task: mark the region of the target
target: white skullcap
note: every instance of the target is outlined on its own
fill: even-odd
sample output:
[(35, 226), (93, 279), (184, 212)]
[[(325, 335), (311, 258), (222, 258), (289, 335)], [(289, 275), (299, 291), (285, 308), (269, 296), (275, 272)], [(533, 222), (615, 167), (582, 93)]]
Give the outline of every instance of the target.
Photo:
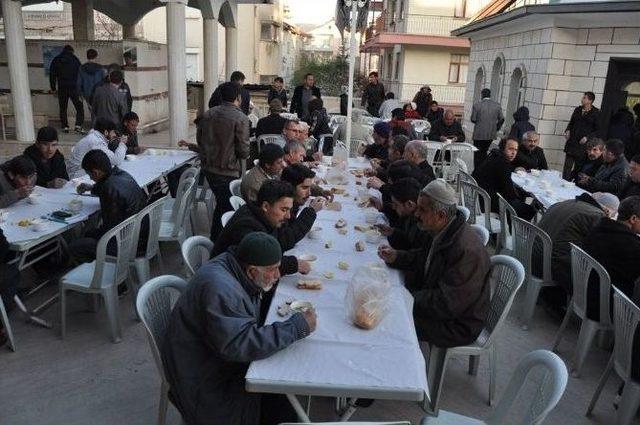
[(430, 183), (422, 189), (421, 193), (437, 201), (446, 205), (453, 205), (457, 204), (457, 195), (455, 191), (452, 186), (447, 183), (444, 179), (438, 178)]
[(610, 193), (600, 192), (596, 192), (591, 195), (594, 200), (603, 208), (606, 208), (613, 211), (613, 212), (617, 212), (619, 207), (620, 201), (618, 197)]

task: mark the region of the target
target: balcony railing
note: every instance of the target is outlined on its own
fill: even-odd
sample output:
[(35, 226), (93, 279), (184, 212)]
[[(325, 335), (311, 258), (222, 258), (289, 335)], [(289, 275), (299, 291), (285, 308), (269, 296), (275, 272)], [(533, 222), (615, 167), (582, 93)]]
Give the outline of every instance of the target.
[(402, 17), (395, 17), (393, 20), (391, 14), (383, 14), (376, 19), (373, 25), (369, 26), (365, 33), (365, 41), (382, 32), (386, 32), (412, 34), (438, 36), (450, 36), (451, 31), (462, 26), (467, 22), (467, 18), (456, 18), (451, 16), (429, 15), (406, 14)]
[(386, 92), (390, 91), (394, 93), (396, 98), (402, 101), (410, 102), (423, 85), (428, 85), (432, 91), (433, 100), (436, 100), (438, 103), (446, 105), (459, 105), (464, 104), (465, 90), (465, 85), (435, 85), (426, 83), (422, 84), (412, 83), (405, 83), (394, 81), (382, 80)]

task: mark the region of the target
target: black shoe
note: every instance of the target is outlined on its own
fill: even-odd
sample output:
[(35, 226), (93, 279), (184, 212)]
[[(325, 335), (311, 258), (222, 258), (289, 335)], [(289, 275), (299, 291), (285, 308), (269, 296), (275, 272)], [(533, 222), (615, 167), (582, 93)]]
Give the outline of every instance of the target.
[(129, 289), (126, 283), (120, 283), (122, 284), (118, 285), (117, 291), (118, 293), (118, 297), (123, 297), (125, 296), (129, 293)]

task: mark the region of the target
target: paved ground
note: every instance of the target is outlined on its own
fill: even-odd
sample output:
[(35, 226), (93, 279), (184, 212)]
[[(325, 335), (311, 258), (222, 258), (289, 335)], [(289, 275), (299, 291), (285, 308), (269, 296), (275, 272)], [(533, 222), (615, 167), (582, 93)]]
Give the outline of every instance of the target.
[[(141, 323), (135, 321), (131, 295), (121, 300), (120, 313), (123, 325), (123, 341), (119, 344), (109, 343), (104, 310), (95, 313), (87, 311), (87, 304), (81, 296), (70, 296), (67, 337), (64, 341), (59, 338), (60, 313), (57, 304), (42, 315), (54, 323), (53, 331), (28, 325), (14, 311), (11, 316), (19, 352), (13, 353), (5, 348), (0, 349), (0, 425), (70, 425), (155, 424), (159, 392), (159, 379)], [(547, 424), (613, 424), (615, 411), (611, 405), (619, 381), (616, 377), (610, 379), (592, 418), (585, 418), (584, 412), (610, 353), (595, 347), (589, 355), (582, 379), (570, 378), (564, 397), (548, 419)], [(498, 340), (498, 397), (502, 392), (518, 360), (530, 350), (550, 347), (559, 322), (550, 318), (539, 307), (535, 317), (535, 326), (529, 331), (521, 331), (517, 317), (520, 307), (518, 299)], [(484, 417), (489, 411), (486, 401), (488, 388), (488, 374), (486, 358), (481, 360), (478, 376), (467, 376), (465, 359), (455, 357), (449, 365), (444, 386), (441, 408), (476, 417)], [(352, 420), (408, 420), (415, 424), (425, 415), (416, 404), (404, 402), (378, 401), (371, 407), (359, 410)], [(311, 417), (315, 420), (335, 420), (332, 399), (320, 398), (313, 400)], [(166, 273), (182, 274), (179, 252), (175, 245), (162, 246)], [(570, 359), (577, 335), (575, 323), (560, 347), (562, 359)], [(200, 211), (198, 228), (200, 234), (209, 234), (204, 211)], [(180, 424), (177, 412), (171, 408), (169, 424)], [(31, 272), (23, 281), (28, 285), (35, 278)], [(54, 284), (45, 291), (51, 295), (57, 290)], [(522, 416), (518, 408), (511, 423)], [(393, 364), (381, 364), (380, 367), (393, 367)], [(28, 302), (35, 305), (37, 299)]]

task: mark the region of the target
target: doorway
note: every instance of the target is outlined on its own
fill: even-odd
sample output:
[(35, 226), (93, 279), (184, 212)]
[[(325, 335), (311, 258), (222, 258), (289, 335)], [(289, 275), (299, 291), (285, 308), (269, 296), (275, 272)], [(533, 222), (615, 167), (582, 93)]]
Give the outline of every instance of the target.
[(611, 58), (609, 64), (601, 106), (601, 115), (600, 120), (601, 130), (601, 137), (607, 137), (609, 126), (613, 114), (621, 108), (627, 106), (633, 113), (633, 106), (640, 102), (640, 58)]
[(510, 82), (506, 114), (505, 118), (506, 124), (505, 128), (509, 128), (514, 122), (513, 115), (517, 108), (524, 105), (526, 85), (526, 78), (522, 69), (519, 67), (513, 71)]

